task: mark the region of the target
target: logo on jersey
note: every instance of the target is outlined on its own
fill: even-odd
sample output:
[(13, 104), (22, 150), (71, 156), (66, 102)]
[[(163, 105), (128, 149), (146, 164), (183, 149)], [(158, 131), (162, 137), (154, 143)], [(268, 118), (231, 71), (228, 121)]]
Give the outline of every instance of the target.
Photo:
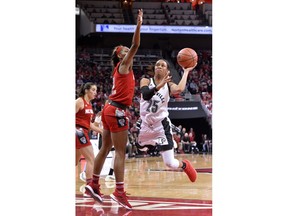
[(126, 125), (126, 121), (125, 118), (120, 118), (118, 119), (117, 119), (119, 127), (124, 127)]
[(165, 101), (165, 99), (163, 95), (158, 92), (156, 92), (158, 93), (154, 94), (160, 98), (162, 103), (166, 102)]
[(117, 122), (119, 127), (123, 127), (126, 126), (126, 122), (125, 111), (120, 109), (116, 109), (115, 113), (116, 119), (117, 117)]
[(85, 109), (85, 114), (93, 114), (93, 110), (91, 109)]
[(124, 110), (116, 109), (115, 113), (116, 117), (124, 117), (125, 115), (125, 111)]
[(158, 144), (161, 144), (159, 145), (163, 144), (167, 144), (167, 139), (165, 138), (158, 138)]
[(82, 128), (76, 128), (76, 134), (81, 144), (86, 144), (87, 142), (87, 141)]
[(86, 137), (81, 137), (80, 140), (81, 144), (86, 144), (87, 142)]

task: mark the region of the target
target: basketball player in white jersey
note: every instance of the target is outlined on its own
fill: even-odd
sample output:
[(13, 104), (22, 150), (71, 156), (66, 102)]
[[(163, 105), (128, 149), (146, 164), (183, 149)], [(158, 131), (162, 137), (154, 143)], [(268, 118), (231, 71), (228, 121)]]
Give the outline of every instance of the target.
[(196, 65), (193, 67), (185, 69), (183, 67), (184, 73), (178, 85), (172, 82), (169, 69), (169, 63), (163, 59), (159, 59), (154, 66), (154, 77), (149, 79), (147, 78), (142, 78), (140, 82), (141, 95), (140, 106), (140, 115), (141, 121), (138, 139), (138, 147), (145, 148), (156, 146), (161, 155), (166, 166), (172, 169), (182, 168), (184, 172), (188, 175), (190, 181), (195, 182), (198, 174), (191, 164), (189, 160), (178, 161), (174, 156), (174, 148), (172, 128), (172, 124), (168, 116), (169, 115), (168, 108), (168, 104), (171, 94), (178, 94), (184, 91), (185, 87), (186, 87), (187, 77), (190, 71), (194, 69)]

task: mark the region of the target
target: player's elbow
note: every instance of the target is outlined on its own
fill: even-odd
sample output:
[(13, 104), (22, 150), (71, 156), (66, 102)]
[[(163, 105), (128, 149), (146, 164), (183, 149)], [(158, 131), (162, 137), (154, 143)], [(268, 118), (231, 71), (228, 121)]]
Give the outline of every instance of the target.
[(154, 93), (154, 89), (156, 88), (151, 89), (150, 90), (148, 86), (143, 86), (142, 88), (141, 86), (141, 90), (140, 88), (142, 95), (143, 99), (147, 101), (148, 100), (149, 100), (153, 97)]
[(143, 99), (146, 100), (146, 101), (151, 99), (151, 97), (150, 96), (146, 94), (142, 94)]
[(173, 91), (172, 90), (172, 94), (179, 94), (183, 92), (184, 90), (185, 89), (177, 88)]

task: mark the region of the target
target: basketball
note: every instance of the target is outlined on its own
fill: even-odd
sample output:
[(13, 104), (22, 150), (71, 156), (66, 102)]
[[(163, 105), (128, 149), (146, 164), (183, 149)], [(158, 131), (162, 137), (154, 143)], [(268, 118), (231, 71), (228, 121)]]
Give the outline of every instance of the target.
[(177, 61), (180, 66), (184, 68), (187, 68), (195, 66), (198, 60), (198, 56), (195, 50), (194, 50), (190, 48), (184, 48), (180, 50), (177, 55)]

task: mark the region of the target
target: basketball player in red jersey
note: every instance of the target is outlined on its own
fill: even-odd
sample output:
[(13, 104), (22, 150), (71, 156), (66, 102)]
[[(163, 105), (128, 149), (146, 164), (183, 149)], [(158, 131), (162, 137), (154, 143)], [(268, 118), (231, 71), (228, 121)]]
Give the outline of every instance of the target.
[(115, 159), (114, 168), (116, 183), (116, 187), (114, 192), (109, 196), (116, 202), (127, 209), (133, 209), (129, 202), (124, 188), (124, 179), (125, 159), (126, 147), (128, 136), (128, 131), (129, 125), (126, 108), (131, 105), (134, 94), (135, 81), (132, 67), (133, 63), (133, 59), (140, 45), (140, 30), (143, 19), (143, 12), (141, 8), (138, 12), (137, 25), (132, 40), (132, 44), (130, 48), (120, 45), (114, 48), (112, 54), (113, 82), (112, 91), (108, 101), (105, 105), (102, 111), (103, 134), (102, 137), (102, 146), (94, 161), (93, 178), (93, 182), (89, 183), (85, 188), (87, 193), (88, 193), (97, 201), (103, 202), (99, 181), (101, 171), (105, 160), (113, 144), (115, 149)]
[[(93, 148), (90, 141), (89, 136), (89, 130), (91, 129), (99, 133), (102, 133), (102, 129), (94, 125), (91, 121), (93, 114), (92, 103), (91, 105), (90, 101), (95, 98), (96, 94), (97, 88), (95, 84), (91, 82), (87, 82), (81, 86), (78, 97), (76, 100), (76, 167), (80, 159), (81, 155), (83, 155), (86, 161), (86, 185), (93, 181), (92, 180), (94, 156)], [(90, 195), (85, 192), (83, 196), (90, 197)]]

